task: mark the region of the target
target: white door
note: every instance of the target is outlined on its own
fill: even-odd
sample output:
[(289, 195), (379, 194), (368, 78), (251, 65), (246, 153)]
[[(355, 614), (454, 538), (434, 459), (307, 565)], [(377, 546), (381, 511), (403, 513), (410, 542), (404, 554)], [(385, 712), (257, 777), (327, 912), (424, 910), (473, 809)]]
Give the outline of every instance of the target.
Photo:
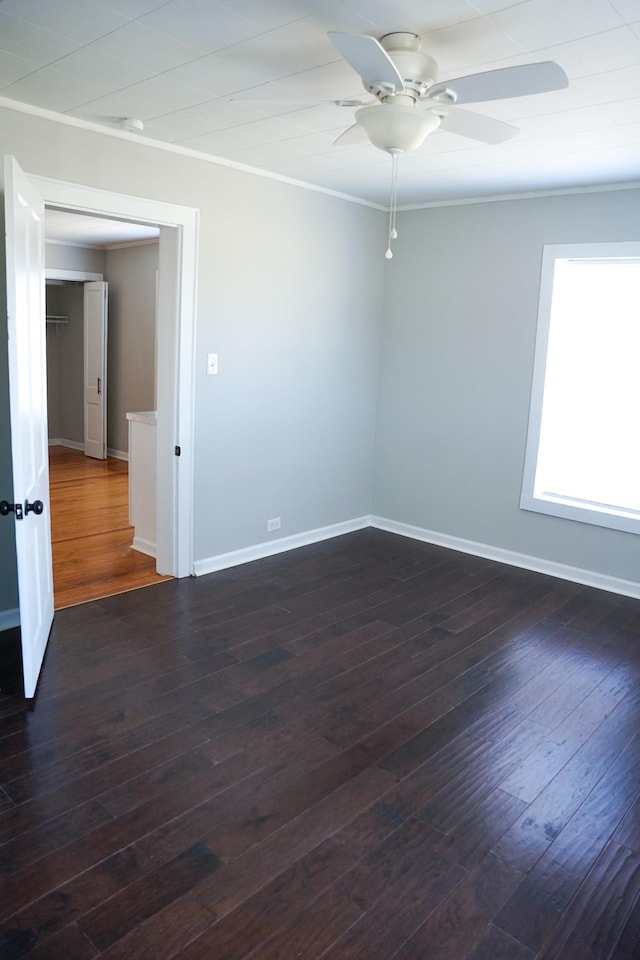
[(107, 283), (102, 281), (84, 283), (84, 455), (99, 459), (105, 459), (107, 455), (106, 359), (107, 337)]
[(14, 508), (10, 515), (15, 522), (24, 692), (27, 699), (34, 696), (53, 618), (53, 587), (49, 487), (46, 376), (46, 346), (44, 292), (44, 203), (13, 157), (7, 156), (4, 161), (9, 387)]

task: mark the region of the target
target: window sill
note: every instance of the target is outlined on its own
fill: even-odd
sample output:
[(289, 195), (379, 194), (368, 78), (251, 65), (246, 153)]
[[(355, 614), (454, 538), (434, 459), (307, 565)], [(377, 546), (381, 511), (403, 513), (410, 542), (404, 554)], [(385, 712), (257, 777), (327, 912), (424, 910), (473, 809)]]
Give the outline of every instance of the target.
[(640, 515), (632, 512), (603, 507), (599, 508), (592, 505), (584, 506), (569, 499), (556, 496), (530, 496), (523, 493), (520, 503), (521, 509), (608, 528), (629, 533), (640, 534)]

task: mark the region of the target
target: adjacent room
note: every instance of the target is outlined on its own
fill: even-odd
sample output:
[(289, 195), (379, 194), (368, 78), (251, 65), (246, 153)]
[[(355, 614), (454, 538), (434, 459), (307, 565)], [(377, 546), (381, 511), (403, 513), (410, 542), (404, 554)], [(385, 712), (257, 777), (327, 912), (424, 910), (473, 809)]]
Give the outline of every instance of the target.
[[(154, 226), (96, 218), (47, 208), (45, 233), (47, 386), (47, 408), (54, 592), (54, 606), (59, 609), (160, 581), (155, 562), (155, 485), (154, 438), (156, 403), (156, 298), (159, 229)], [(85, 384), (95, 379), (101, 386), (89, 397), (85, 397)], [(137, 457), (131, 456), (132, 437)]]
[[(640, 955), (640, 533), (634, 427), (640, 399), (634, 367), (640, 249), (640, 7), (632, 0), (406, 0), (277, 0), (85, 0), (0, 0), (0, 107), (5, 237), (0, 358), (0, 958), (140, 960), (348, 960), (633, 960)], [(108, 304), (99, 352), (86, 328), (88, 295)], [(152, 227), (153, 236), (98, 238), (95, 223)], [(132, 512), (133, 473), (146, 462)], [(131, 562), (144, 564), (143, 582), (131, 577)]]

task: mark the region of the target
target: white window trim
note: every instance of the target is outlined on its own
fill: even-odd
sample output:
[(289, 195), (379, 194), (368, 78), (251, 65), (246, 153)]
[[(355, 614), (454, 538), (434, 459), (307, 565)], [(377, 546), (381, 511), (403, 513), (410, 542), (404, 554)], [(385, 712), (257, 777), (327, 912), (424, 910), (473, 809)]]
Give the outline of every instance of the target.
[(555, 264), (557, 260), (576, 259), (609, 259), (635, 257), (640, 258), (640, 242), (630, 241), (600, 243), (544, 245), (543, 252), (538, 315), (529, 419), (520, 505), (521, 509), (633, 533), (640, 534), (640, 516), (632, 511), (625, 511), (613, 508), (577, 506), (575, 501), (565, 498), (549, 496), (542, 497), (535, 494), (535, 484), (542, 415)]

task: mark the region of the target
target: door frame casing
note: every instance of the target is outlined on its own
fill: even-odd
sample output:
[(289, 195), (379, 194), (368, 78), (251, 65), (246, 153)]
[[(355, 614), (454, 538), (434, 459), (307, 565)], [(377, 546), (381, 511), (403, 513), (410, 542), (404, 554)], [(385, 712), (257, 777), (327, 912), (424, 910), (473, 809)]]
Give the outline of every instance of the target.
[[(84, 454), (103, 460), (107, 458), (107, 393), (109, 386), (107, 377), (108, 297), (108, 281), (100, 281), (88, 281), (83, 284), (83, 432)], [(90, 406), (98, 406), (99, 418), (99, 437), (97, 441), (89, 437), (90, 423)], [(89, 374), (91, 367), (96, 372), (97, 384), (93, 394), (94, 387), (90, 381)]]
[[(198, 209), (113, 192), (35, 175), (28, 175), (43, 198), (45, 205), (62, 207), (74, 212), (148, 223), (160, 226), (160, 258), (158, 304), (157, 394), (158, 398), (157, 450), (157, 572), (183, 577), (193, 573), (193, 488), (194, 386), (198, 233), (199, 213)], [(174, 455), (178, 446), (181, 455)]]

